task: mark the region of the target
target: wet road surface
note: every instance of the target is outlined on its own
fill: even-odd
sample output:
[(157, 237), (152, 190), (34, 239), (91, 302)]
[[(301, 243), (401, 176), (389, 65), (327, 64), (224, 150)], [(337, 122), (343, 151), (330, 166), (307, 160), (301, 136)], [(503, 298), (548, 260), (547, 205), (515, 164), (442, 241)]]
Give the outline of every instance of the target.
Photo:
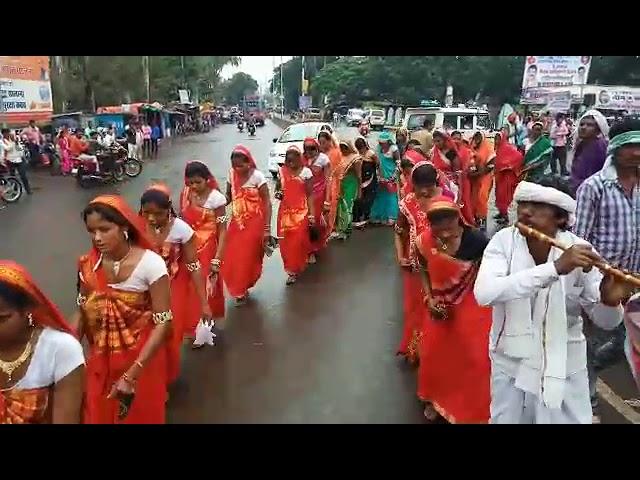
[[(215, 348), (207, 347), (194, 351), (185, 346), (181, 376), (171, 392), (168, 415), (172, 423), (422, 423), (421, 407), (415, 396), (415, 372), (394, 356), (402, 325), (402, 285), (395, 259), (391, 228), (380, 227), (355, 233), (347, 243), (333, 243), (318, 263), (302, 275), (297, 284), (288, 287), (278, 251), (265, 260), (263, 276), (251, 293), (250, 303), (237, 309), (228, 301), (223, 343)], [(0, 212), (0, 258), (14, 259), (27, 267), (47, 294), (69, 315), (75, 308), (75, 277), (77, 256), (89, 248), (89, 239), (79, 214), (89, 200), (101, 193), (120, 193), (136, 209), (142, 191), (153, 181), (164, 181), (170, 186), (175, 200), (182, 188), (184, 166), (189, 159), (206, 162), (222, 186), (227, 179), (230, 151), (239, 142), (250, 148), (260, 169), (267, 175), (267, 155), (281, 130), (270, 121), (252, 138), (238, 131), (234, 125), (222, 125), (208, 134), (194, 135), (162, 146), (159, 160), (146, 162), (141, 176), (117, 186), (82, 190), (69, 178), (52, 177), (41, 173), (32, 175), (35, 193)], [(621, 390), (630, 399), (628, 371), (623, 364), (606, 372), (605, 379), (616, 391)], [(613, 409), (604, 405), (603, 423), (624, 423), (624, 418)], [(353, 139), (356, 129), (340, 129), (339, 137)], [(372, 133), (369, 139), (373, 145), (376, 135)]]

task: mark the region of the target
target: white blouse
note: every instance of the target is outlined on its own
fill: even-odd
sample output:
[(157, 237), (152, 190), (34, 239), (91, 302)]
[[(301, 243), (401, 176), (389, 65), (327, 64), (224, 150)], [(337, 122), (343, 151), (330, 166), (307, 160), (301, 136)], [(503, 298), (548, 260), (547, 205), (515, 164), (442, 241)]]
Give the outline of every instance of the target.
[(68, 333), (45, 327), (38, 338), (31, 361), (23, 378), (19, 380), (13, 388), (24, 390), (48, 387), (57, 383), (80, 366), (85, 364), (83, 350), (79, 341)]
[(179, 218), (175, 218), (172, 227), (167, 236), (165, 241), (171, 243), (175, 243), (184, 244), (188, 242), (194, 236), (194, 231), (186, 222)]
[[(148, 291), (150, 286), (163, 276), (168, 275), (167, 268), (165, 262), (160, 255), (150, 250), (146, 250), (130, 276), (122, 282), (114, 284), (109, 284), (109, 286), (118, 290), (137, 292), (143, 292)], [(100, 265), (99, 261), (96, 266)]]

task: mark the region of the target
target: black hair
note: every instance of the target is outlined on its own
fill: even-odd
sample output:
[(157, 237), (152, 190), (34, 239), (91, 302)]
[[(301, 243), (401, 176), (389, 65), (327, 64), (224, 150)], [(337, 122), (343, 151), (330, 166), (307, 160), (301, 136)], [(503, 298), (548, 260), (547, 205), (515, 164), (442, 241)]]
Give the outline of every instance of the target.
[(452, 138), (455, 135), (460, 135), (462, 138), (462, 133), (460, 131), (456, 130), (454, 130), (450, 135)]
[(407, 142), (407, 145), (413, 145), (417, 146), (421, 145), (421, 142), (419, 140), (415, 139), (412, 139)]
[(332, 136), (331, 135), (327, 130), (322, 130), (318, 135), (318, 139), (319, 139), (323, 137), (330, 141), (332, 140)]
[(442, 132), (438, 130), (437, 130), (432, 134), (433, 138), (439, 137), (441, 138), (445, 138), (445, 134)]
[(423, 124), (423, 128), (428, 128), (432, 126), (433, 125), (433, 121), (429, 118), (428, 117), (424, 119)]
[(10, 129), (6, 128), (2, 128), (1, 133), (2, 135), (6, 134), (10, 132)]
[[(362, 148), (367, 148), (367, 143), (365, 139), (360, 137), (355, 139), (354, 146), (357, 148), (355, 149)], [(361, 147), (357, 147), (360, 143)]]
[(556, 120), (563, 118), (562, 119), (566, 118), (565, 117), (565, 114), (562, 112), (558, 112), (556, 115)]
[[(572, 191), (569, 182), (560, 177), (549, 176), (542, 178), (538, 183), (540, 186), (553, 188), (575, 199), (575, 196)], [(562, 230), (566, 230), (568, 227), (569, 213), (565, 210), (555, 205), (550, 205), (554, 211), (555, 218), (565, 221), (558, 227)]]
[(631, 131), (640, 131), (640, 119), (630, 117), (626, 117), (621, 120), (613, 124), (609, 132), (609, 138), (612, 139), (621, 134)]
[(438, 210), (431, 212), (427, 214), (430, 224), (436, 224), (442, 221), (447, 220), (453, 218), (459, 218), (459, 213), (452, 209), (441, 209), (443, 210)]
[(88, 216), (94, 213), (98, 213), (100, 215), (107, 221), (115, 224), (121, 227), (127, 227), (129, 238), (134, 243), (137, 239), (137, 235), (136, 231), (126, 218), (111, 206), (99, 203), (91, 203), (83, 210), (82, 215), (83, 220), (86, 224)]
[(9, 306), (21, 311), (27, 310), (35, 305), (34, 301), (27, 293), (13, 285), (0, 280), (0, 296)]
[(437, 183), (437, 172), (433, 165), (429, 164), (424, 164), (426, 165), (421, 165), (414, 170), (412, 174), (412, 184), (419, 186), (435, 186)]
[(140, 202), (142, 207), (148, 203), (152, 203), (165, 210), (169, 210), (172, 216), (176, 217), (177, 216), (173, 208), (171, 200), (169, 196), (164, 192), (160, 190), (152, 188), (144, 192), (141, 198)]
[(204, 164), (200, 162), (191, 162), (186, 166), (185, 171), (185, 177), (188, 178), (199, 177), (205, 179), (209, 179), (213, 177), (208, 167)]
[(534, 70), (534, 68), (537, 72), (537, 68), (536, 64), (533, 64), (529, 66), (527, 70), (529, 70), (527, 71)]
[(400, 162), (400, 166), (402, 170), (409, 168), (413, 168), (413, 162), (406, 158), (402, 158)]

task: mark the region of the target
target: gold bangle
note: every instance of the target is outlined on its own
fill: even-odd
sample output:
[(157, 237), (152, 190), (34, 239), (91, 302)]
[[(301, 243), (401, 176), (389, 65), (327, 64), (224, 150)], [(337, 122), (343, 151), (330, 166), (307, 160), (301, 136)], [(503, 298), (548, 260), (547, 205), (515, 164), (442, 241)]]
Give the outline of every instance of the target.
[(201, 265), (198, 259), (196, 261), (186, 264), (186, 267), (189, 272), (192, 273), (200, 270), (201, 266)]
[(153, 313), (152, 317), (153, 321), (156, 325), (161, 325), (166, 323), (172, 320), (173, 316), (172, 311), (168, 310), (170, 311), (159, 312)]
[(81, 307), (82, 306), (86, 303), (87, 297), (83, 295), (80, 293), (78, 293), (76, 300), (76, 302), (77, 306)]
[(124, 380), (128, 383), (133, 386), (135, 386), (136, 381), (132, 379), (128, 376), (126, 372), (124, 374), (123, 372), (122, 379)]
[(136, 365), (141, 369), (144, 369), (144, 367), (143, 363), (138, 360), (137, 360), (133, 363)]

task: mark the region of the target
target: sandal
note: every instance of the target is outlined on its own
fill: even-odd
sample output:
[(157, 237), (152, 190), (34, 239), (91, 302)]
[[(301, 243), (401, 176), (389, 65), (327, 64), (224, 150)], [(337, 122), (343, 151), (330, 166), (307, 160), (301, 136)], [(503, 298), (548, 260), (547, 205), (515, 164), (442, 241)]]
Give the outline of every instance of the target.
[(297, 276), (295, 275), (289, 275), (286, 281), (286, 285), (291, 285), (297, 282)]

